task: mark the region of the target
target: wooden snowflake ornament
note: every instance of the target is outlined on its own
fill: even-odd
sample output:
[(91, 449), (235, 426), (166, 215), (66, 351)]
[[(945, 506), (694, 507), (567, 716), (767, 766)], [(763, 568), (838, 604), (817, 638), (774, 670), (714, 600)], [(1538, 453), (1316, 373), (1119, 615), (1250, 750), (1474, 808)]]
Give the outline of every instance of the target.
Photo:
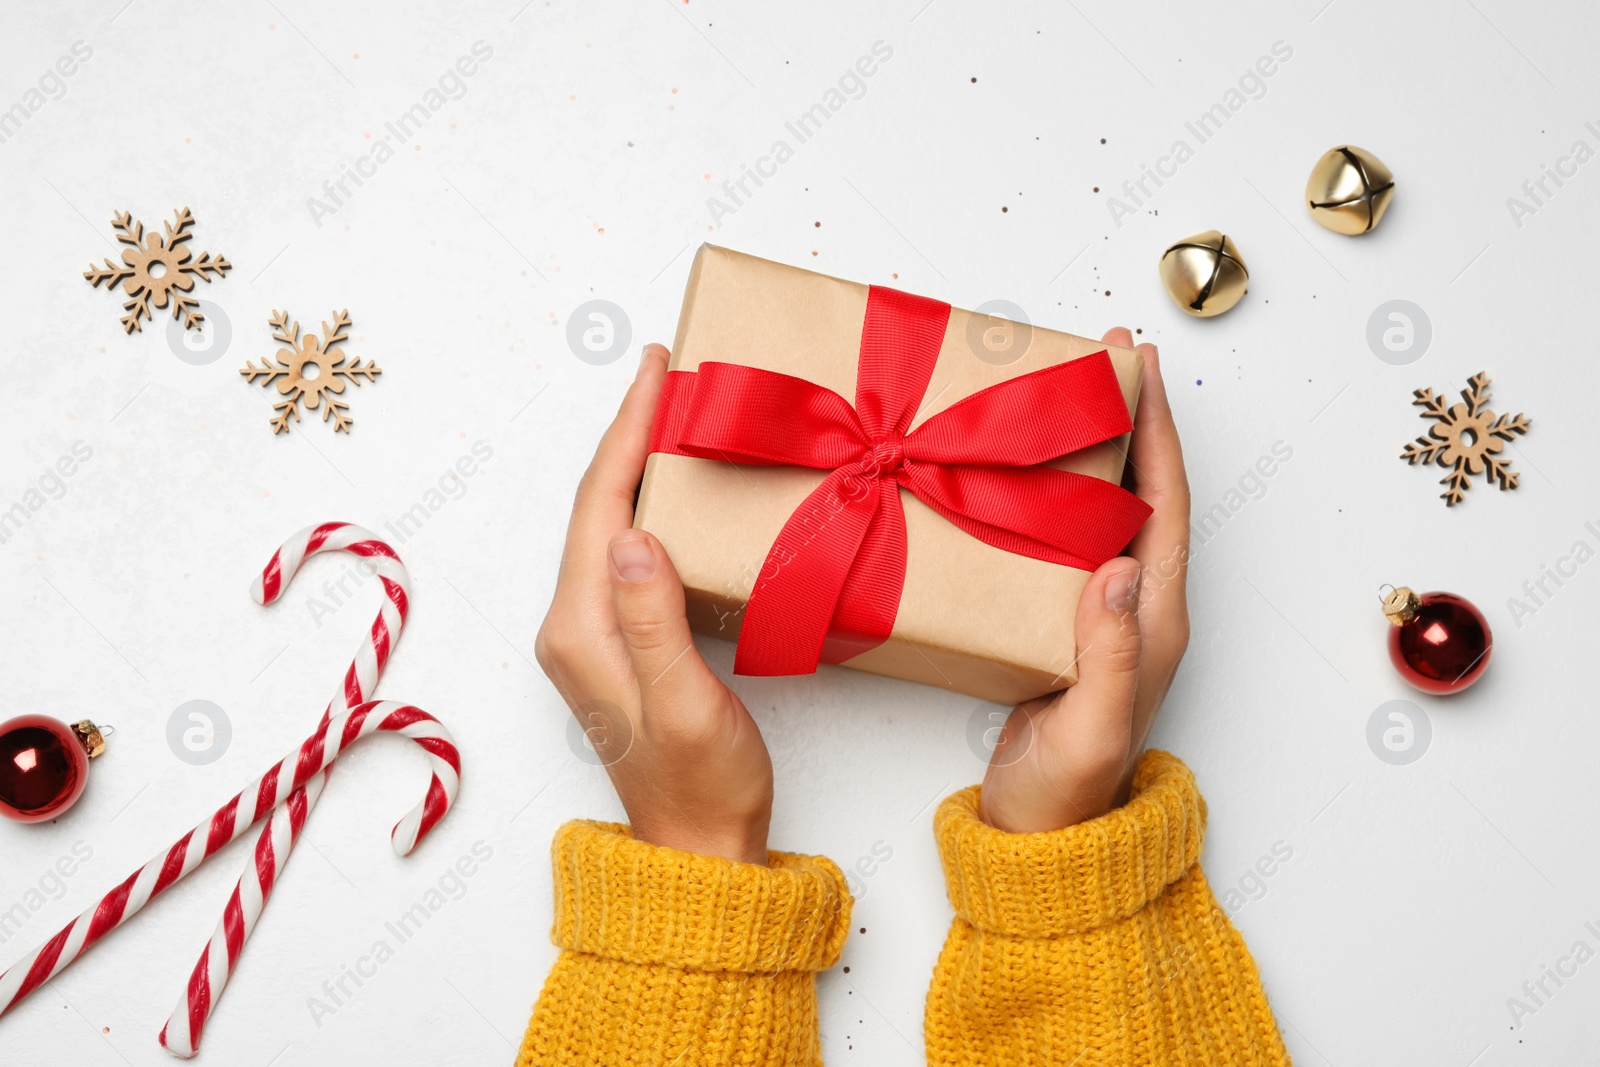
[(1517, 488), (1520, 476), (1512, 470), (1509, 462), (1498, 455), (1514, 436), (1525, 434), (1532, 422), (1522, 414), (1497, 416), (1489, 407), (1490, 378), (1482, 371), (1468, 379), (1468, 387), (1460, 392), (1464, 402), (1447, 408), (1444, 398), (1435, 395), (1431, 388), (1415, 389), (1413, 404), (1423, 408), (1422, 418), (1436, 420), (1425, 435), (1406, 445), (1399, 457), (1411, 464), (1438, 464), (1452, 469), (1440, 483), (1447, 488), (1441, 496), (1449, 507), (1461, 501), (1470, 487), (1471, 476), (1484, 473), (1488, 483), (1498, 482), (1501, 491)]
[(277, 415), (269, 421), (276, 434), (288, 432), (290, 420), (300, 421), (300, 404), (313, 411), (322, 406), (324, 421), (333, 421), (335, 432), (348, 432), (354, 420), (346, 414), (350, 405), (339, 399), (349, 381), (359, 387), (361, 377), (370, 382), (383, 372), (373, 361), (363, 365), (359, 357), (346, 365), (347, 356), (343, 350), (335, 351), (335, 347), (347, 341), (351, 321), (347, 310), (335, 312), (332, 329), (323, 321), (320, 336), (312, 331), (302, 335), (298, 322), (290, 322), (288, 313), (274, 310), (270, 323), (274, 329), (273, 338), (287, 346), (274, 354), (274, 361), (262, 358), (260, 369), (251, 360), (239, 372), (249, 384), (274, 385), (284, 399), (274, 405)]
[(121, 253), (122, 265), (104, 257), (104, 268), (92, 265), (83, 275), (96, 289), (104, 281), (109, 292), (120, 282), (130, 299), (123, 304), (126, 314), (120, 319), (127, 334), (142, 329), (141, 320), (154, 320), (150, 308), (164, 309), (171, 305), (173, 317), (184, 324), (185, 329), (199, 329), (205, 318), (198, 312), (198, 301), (188, 295), (194, 288), (196, 278), (210, 282), (212, 274), (219, 278), (232, 267), (224, 257), (203, 251), (196, 260), (194, 252), (185, 246), (192, 237), (193, 216), (187, 207), (174, 212), (174, 223), (163, 223), (164, 233), (149, 232), (127, 212), (119, 212), (111, 219), (119, 242), (132, 246)]

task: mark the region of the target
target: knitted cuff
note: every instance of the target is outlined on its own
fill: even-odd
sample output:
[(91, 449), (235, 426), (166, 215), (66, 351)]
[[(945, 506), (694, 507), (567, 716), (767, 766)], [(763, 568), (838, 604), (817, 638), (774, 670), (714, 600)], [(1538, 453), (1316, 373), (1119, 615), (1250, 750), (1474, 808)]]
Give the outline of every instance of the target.
[(626, 825), (574, 820), (559, 828), (552, 846), (555, 916), (551, 940), (561, 948), (636, 964), (661, 965), (693, 970), (762, 973), (826, 970), (838, 961), (849, 927), (851, 900), (841, 871), (827, 858), (769, 851), (768, 868), (637, 842)]
[(1190, 770), (1170, 753), (1150, 749), (1142, 756), (1135, 772), (1132, 797), (1126, 805), (1099, 818), (1056, 831), (1016, 835), (987, 826), (978, 817), (980, 786), (972, 786), (945, 799), (935, 815), (935, 829), (951, 903), (958, 915), (977, 929), (1018, 937), (1053, 938), (1097, 928), (1139, 912), (1196, 863), (1204, 835), (1206, 810)]

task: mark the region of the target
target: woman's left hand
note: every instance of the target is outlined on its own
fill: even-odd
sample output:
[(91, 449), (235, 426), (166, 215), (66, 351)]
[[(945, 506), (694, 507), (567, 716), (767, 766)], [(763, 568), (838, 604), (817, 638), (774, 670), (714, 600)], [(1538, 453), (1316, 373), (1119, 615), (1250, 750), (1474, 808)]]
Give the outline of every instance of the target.
[[(1047, 832), (1099, 817), (1129, 799), (1134, 766), (1188, 644), (1189, 630), (1185, 583), (1188, 560), (1190, 497), (1179, 438), (1163, 383), (1156, 346), (1140, 344), (1145, 368), (1128, 458), (1131, 487), (1154, 511), (1124, 556), (1108, 561), (1093, 574), (1076, 609), (1079, 680), (1072, 688), (1016, 706), (1003, 727), (983, 783), (979, 814), (987, 824), (1011, 832)], [(1116, 328), (1104, 335), (1104, 342), (1132, 348), (1134, 339), (1126, 328)]]

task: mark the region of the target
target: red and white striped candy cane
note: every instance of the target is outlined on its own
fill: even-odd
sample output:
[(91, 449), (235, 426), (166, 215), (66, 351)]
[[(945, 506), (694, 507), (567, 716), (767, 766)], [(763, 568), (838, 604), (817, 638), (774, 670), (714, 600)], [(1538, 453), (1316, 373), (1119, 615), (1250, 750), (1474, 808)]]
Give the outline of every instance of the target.
[(398, 732), (414, 740), (424, 751), (432, 774), (424, 799), (398, 822), (390, 835), (394, 849), (399, 855), (410, 853), (448, 811), (459, 791), (460, 755), (450, 734), (433, 716), (415, 707), (392, 701), (366, 702), (335, 718), (212, 815), (121, 883), (41, 946), (0, 975), (0, 1015), (5, 1013), (45, 982), (53, 978), (107, 934), (141, 910), (152, 898), (176, 883), (272, 811), (286, 806), (292, 823), (297, 802), (292, 798), (355, 741), (380, 731)]
[[(160, 1033), (160, 1044), (179, 1057), (188, 1058), (197, 1054), (204, 1027), (232, 973), (276, 881), (327, 780), (325, 772), (314, 777), (277, 812), (258, 838), (251, 862), (230, 895), (221, 920), (194, 967), (182, 998)], [(407, 618), (410, 596), (410, 578), (394, 549), (372, 532), (349, 523), (327, 523), (304, 529), (281, 545), (251, 588), (252, 597), (263, 606), (279, 599), (306, 560), (317, 553), (343, 551), (358, 556), (381, 581), (385, 595), (379, 612), (319, 725), (370, 698)]]

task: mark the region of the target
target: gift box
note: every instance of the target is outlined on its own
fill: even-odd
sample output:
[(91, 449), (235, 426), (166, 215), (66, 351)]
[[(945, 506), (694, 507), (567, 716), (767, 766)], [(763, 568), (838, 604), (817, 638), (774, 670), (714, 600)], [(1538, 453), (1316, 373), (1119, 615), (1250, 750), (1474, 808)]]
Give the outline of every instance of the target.
[(659, 537), (684, 581), (690, 624), (697, 632), (737, 641), (735, 672), (764, 675), (809, 673), (822, 661), (905, 679), (1010, 704), (1074, 684), (1076, 604), (1092, 569), (1122, 551), (1150, 510), (1119, 486), (1143, 365), (1137, 351), (974, 312), (889, 289), (842, 280), (704, 244), (691, 270), (638, 500), (635, 525)]

